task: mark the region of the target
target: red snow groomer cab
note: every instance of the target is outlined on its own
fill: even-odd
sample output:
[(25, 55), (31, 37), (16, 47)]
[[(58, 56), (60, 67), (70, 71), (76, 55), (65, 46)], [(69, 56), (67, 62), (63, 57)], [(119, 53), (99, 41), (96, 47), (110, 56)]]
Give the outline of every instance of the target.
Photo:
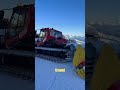
[(36, 44), (37, 42), (37, 47), (35, 47), (36, 51), (36, 53), (40, 55), (40, 57), (48, 59), (55, 62), (63, 62), (72, 61), (72, 57), (74, 53), (71, 48), (73, 46), (69, 43), (67, 42), (70, 41), (66, 39), (62, 33), (62, 32), (59, 31), (52, 28), (42, 28), (40, 31), (39, 38), (35, 41), (37, 41)]
[(40, 30), (40, 34), (39, 35), (40, 39), (38, 40), (38, 44), (37, 45), (39, 46), (48, 47), (57, 48), (55, 47), (59, 48), (57, 47), (62, 48), (67, 44), (67, 41), (64, 37), (63, 39), (63, 35), (62, 32), (58, 31), (59, 30), (55, 30), (52, 28), (43, 28)]
[[(0, 11), (2, 15), (1, 14), (0, 16), (2, 16), (2, 20), (4, 20), (4, 12), (7, 10), (13, 11), (12, 12), (12, 13), (10, 17), (10, 21), (9, 19), (8, 22), (0, 24), (0, 28), (6, 27), (3, 31), (2, 29), (2, 33), (4, 31), (5, 33), (3, 41), (2, 39), (3, 43), (2, 41), (3, 46), (5, 46), (5, 48), (13, 49), (13, 48), (17, 49), (26, 50), (34, 50), (34, 38), (35, 34), (34, 25), (34, 4), (30, 4), (28, 5), (20, 5), (13, 8), (12, 9), (4, 9)], [(7, 25), (5, 24), (7, 23)]]

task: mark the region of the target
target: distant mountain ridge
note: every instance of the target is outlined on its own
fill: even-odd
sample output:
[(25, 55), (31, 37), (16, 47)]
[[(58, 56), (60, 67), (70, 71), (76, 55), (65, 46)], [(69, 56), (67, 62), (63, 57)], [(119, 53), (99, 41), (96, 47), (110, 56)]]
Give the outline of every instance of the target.
[(73, 35), (63, 35), (68, 39), (76, 40), (85, 41), (85, 36), (81, 36)]
[(74, 41), (79, 44), (84, 44), (85, 42), (85, 36), (72, 35), (64, 35), (64, 36), (66, 39)]
[(87, 24), (87, 26), (86, 31), (89, 32), (99, 32), (104, 34), (113, 36), (120, 37), (120, 25), (104, 24), (103, 25), (99, 24)]

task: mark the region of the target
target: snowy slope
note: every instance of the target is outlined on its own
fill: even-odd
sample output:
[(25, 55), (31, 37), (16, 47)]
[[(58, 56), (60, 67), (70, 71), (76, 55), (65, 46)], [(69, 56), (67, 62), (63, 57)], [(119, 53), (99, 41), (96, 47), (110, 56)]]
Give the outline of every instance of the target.
[(81, 36), (71, 35), (63, 35), (68, 39), (74, 40), (85, 41), (85, 36)]
[(118, 24), (119, 25), (115, 24), (111, 25), (113, 24), (101, 24), (95, 23), (93, 24), (89, 24), (85, 25), (88, 26), (86, 28), (86, 32), (100, 32), (104, 34), (113, 36), (118, 37), (120, 38), (120, 29), (119, 31), (120, 25)]
[(81, 36), (71, 35), (64, 35), (64, 36), (67, 40), (71, 40), (77, 43), (78, 44), (80, 44), (84, 49), (85, 45), (85, 36)]
[[(36, 89), (34, 90), (85, 90), (85, 81), (78, 76), (74, 71), (74, 67), (73, 67), (72, 63), (68, 62), (70, 63), (63, 63), (63, 64), (51, 62), (51, 61), (44, 60), (37, 57), (35, 59), (35, 79), (36, 77), (35, 84), (36, 86), (35, 87)], [(61, 72), (55, 72), (55, 68), (65, 68), (65, 72), (59, 73)]]
[[(94, 39), (90, 40), (90, 42), (94, 42), (94, 44), (92, 44), (96, 47), (98, 47), (103, 46), (101, 45), (105, 43), (106, 43), (112, 46), (116, 53), (120, 54), (120, 46), (119, 48), (120, 44), (120, 36), (117, 34), (120, 34), (119, 30), (118, 32), (118, 27), (120, 27), (120, 25), (104, 25), (106, 24), (102, 25), (96, 24), (90, 25), (91, 24), (87, 25), (86, 31), (87, 33), (91, 33), (92, 31), (93, 34), (97, 33), (98, 34), (100, 39), (96, 41), (92, 40)], [(102, 44), (100, 44), (101, 42)]]

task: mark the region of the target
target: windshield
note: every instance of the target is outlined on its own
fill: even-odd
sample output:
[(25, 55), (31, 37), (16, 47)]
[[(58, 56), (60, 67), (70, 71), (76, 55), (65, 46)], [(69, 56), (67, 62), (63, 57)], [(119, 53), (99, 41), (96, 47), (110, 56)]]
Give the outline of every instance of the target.
[(40, 38), (44, 38), (45, 36), (45, 31), (41, 31), (40, 34)]
[(62, 33), (54, 30), (51, 30), (50, 35), (52, 36), (56, 36), (54, 37), (58, 38), (62, 37)]
[(17, 35), (23, 30), (24, 30), (24, 27), (25, 15), (26, 14), (25, 11), (16, 11), (15, 13), (14, 11), (12, 18), (11, 18), (10, 31), (10, 37), (13, 37)]
[(58, 38), (62, 37), (62, 33), (57, 31), (55, 31), (54, 34), (55, 37)]

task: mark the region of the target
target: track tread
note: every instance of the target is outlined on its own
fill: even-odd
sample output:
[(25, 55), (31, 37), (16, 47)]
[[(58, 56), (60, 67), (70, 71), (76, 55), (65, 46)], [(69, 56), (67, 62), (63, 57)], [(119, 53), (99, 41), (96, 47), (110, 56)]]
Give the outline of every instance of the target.
[(63, 59), (56, 57), (45, 55), (40, 54), (36, 54), (36, 58), (37, 57), (50, 61), (58, 63), (61, 63), (72, 62), (72, 59)]

